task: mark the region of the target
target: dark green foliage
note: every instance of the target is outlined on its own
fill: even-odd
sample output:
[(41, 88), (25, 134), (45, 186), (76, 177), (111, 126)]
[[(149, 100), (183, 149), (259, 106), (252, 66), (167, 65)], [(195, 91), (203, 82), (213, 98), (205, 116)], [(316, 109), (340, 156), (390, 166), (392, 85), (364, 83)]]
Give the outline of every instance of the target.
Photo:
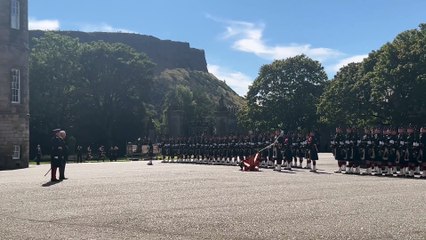
[(114, 145), (124, 143), (128, 138), (143, 134), (145, 123), (148, 117), (143, 102), (144, 97), (149, 91), (153, 77), (152, 70), (154, 65), (147, 57), (122, 44), (110, 44), (103, 42), (95, 42), (82, 44), (76, 39), (52, 33), (46, 33), (43, 38), (38, 39), (31, 53), (30, 67), (31, 83), (30, 93), (32, 97), (31, 102), (31, 113), (32, 139), (44, 139), (44, 145), (48, 145), (49, 131), (53, 128), (60, 127), (68, 130), (69, 134), (77, 139), (78, 144)]
[(320, 63), (309, 58), (304, 55), (294, 57), (283, 60), (277, 60), (270, 64), (261, 67), (259, 75), (249, 89), (247, 96), (247, 105), (240, 114), (240, 121), (245, 124), (249, 129), (266, 130), (277, 128), (277, 127), (289, 130), (294, 130), (298, 128), (307, 129), (311, 129), (316, 126), (317, 120), (316, 109), (316, 105), (324, 87), (327, 77)]
[[(83, 42), (78, 39), (59, 33), (46, 32), (31, 40), (30, 74), (31, 114), (31, 144), (41, 143), (43, 147), (49, 145), (50, 130), (59, 127), (66, 129), (69, 137), (75, 139), (75, 143), (86, 146), (90, 144), (94, 150), (101, 145), (109, 146), (117, 144), (123, 151), (126, 142), (145, 136), (160, 136), (167, 132), (167, 121), (163, 114), (175, 103), (185, 112), (184, 134), (194, 134), (206, 129), (212, 129), (214, 111), (222, 95), (227, 106), (242, 106), (243, 99), (223, 82), (207, 72), (184, 69), (167, 69), (156, 75), (155, 65), (147, 56), (124, 44), (102, 41)], [(176, 97), (171, 99), (172, 92)]]
[(425, 125), (426, 113), (426, 29), (422, 23), (419, 29), (406, 31), (400, 34), (390, 43), (385, 44), (377, 51), (373, 51), (362, 63), (345, 67), (339, 71), (323, 95), (318, 110), (324, 123), (333, 124), (340, 124), (360, 126), (389, 125), (395, 126), (412, 124), (418, 126)]

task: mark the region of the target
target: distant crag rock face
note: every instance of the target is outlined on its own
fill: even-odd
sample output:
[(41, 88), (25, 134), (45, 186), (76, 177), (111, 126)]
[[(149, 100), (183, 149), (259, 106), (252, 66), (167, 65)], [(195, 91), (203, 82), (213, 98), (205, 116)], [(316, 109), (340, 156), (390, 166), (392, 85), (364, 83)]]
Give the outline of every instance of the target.
[[(140, 52), (145, 52), (151, 60), (157, 64), (155, 69), (155, 73), (159, 73), (166, 69), (174, 69), (179, 68), (196, 71), (208, 72), (207, 67), (204, 50), (191, 48), (189, 43), (183, 42), (179, 42), (168, 40), (161, 40), (152, 36), (129, 33), (89, 32), (91, 33), (76, 31), (60, 31), (58, 33), (72, 37), (77, 38), (82, 42), (103, 41), (113, 43), (122, 43), (130, 46)], [(37, 30), (30, 31), (30, 39), (41, 37), (46, 32)]]

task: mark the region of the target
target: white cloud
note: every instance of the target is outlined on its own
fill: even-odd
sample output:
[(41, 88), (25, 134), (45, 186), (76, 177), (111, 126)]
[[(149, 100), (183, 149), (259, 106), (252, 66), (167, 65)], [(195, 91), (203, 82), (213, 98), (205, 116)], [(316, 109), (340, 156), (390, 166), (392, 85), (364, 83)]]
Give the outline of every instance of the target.
[(349, 57), (342, 59), (336, 64), (332, 66), (331, 65), (331, 70), (335, 72), (337, 72), (344, 66), (348, 65), (349, 63), (353, 63), (362, 62), (364, 59), (368, 57), (368, 54), (363, 54), (365, 55), (357, 55)]
[(116, 32), (131, 33), (135, 33), (135, 31), (127, 30), (129, 29), (117, 28), (111, 26), (111, 25), (104, 23), (100, 23), (102, 24), (85, 24), (79, 27), (80, 31), (89, 32)]
[(28, 21), (29, 26), (29, 30), (59, 30), (60, 26), (60, 22), (57, 20), (50, 20), (46, 19), (44, 20), (40, 20), (33, 18), (29, 18), (29, 23)]
[(231, 87), (235, 92), (241, 96), (245, 96), (248, 91), (248, 88), (251, 83), (252, 85), (252, 79), (248, 76), (242, 73), (237, 71), (233, 71), (222, 67), (221, 66), (208, 64), (208, 71), (217, 77), (218, 79), (226, 81), (227, 85)]
[(235, 50), (252, 53), (258, 56), (269, 60), (282, 59), (293, 57), (297, 55), (304, 54), (316, 60), (323, 61), (331, 58), (335, 58), (343, 55), (340, 51), (328, 48), (315, 48), (308, 44), (299, 44), (297, 43), (277, 45), (268, 45), (263, 38), (264, 24), (257, 24), (248, 22), (240, 21), (219, 20), (209, 16), (208, 17), (216, 21), (227, 24), (226, 31), (223, 35), (223, 39), (229, 40), (230, 39), (234, 41), (232, 46)]

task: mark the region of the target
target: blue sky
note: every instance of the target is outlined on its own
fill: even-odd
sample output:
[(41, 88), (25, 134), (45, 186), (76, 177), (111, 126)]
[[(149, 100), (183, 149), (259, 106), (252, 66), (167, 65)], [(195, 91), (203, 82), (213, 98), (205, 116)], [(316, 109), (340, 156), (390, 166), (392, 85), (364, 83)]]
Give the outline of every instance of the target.
[(407, 30), (417, 28), (420, 23), (426, 23), (426, 1), (421, 0), (263, 0), (123, 0), (29, 0), (29, 29), (122, 32), (130, 32), (154, 36), (158, 38), (176, 41), (189, 42), (192, 47), (205, 50), (209, 71), (232, 87), (241, 96), (245, 95), (249, 86), (257, 76), (261, 65), (272, 63), (276, 59), (283, 59), (303, 53), (316, 60), (320, 61), (331, 80), (341, 66), (350, 62), (361, 61), (370, 51), (379, 49), (385, 43), (393, 40), (398, 33)]

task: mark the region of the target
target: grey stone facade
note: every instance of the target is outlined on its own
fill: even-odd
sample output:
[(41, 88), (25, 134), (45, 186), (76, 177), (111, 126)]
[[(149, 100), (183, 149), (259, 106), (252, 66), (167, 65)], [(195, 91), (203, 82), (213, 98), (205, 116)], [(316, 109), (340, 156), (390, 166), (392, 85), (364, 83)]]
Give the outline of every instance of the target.
[(29, 70), (28, 23), (28, 0), (0, 0), (0, 170), (5, 169), (12, 169), (28, 167), (29, 157), (29, 79), (28, 74)]

